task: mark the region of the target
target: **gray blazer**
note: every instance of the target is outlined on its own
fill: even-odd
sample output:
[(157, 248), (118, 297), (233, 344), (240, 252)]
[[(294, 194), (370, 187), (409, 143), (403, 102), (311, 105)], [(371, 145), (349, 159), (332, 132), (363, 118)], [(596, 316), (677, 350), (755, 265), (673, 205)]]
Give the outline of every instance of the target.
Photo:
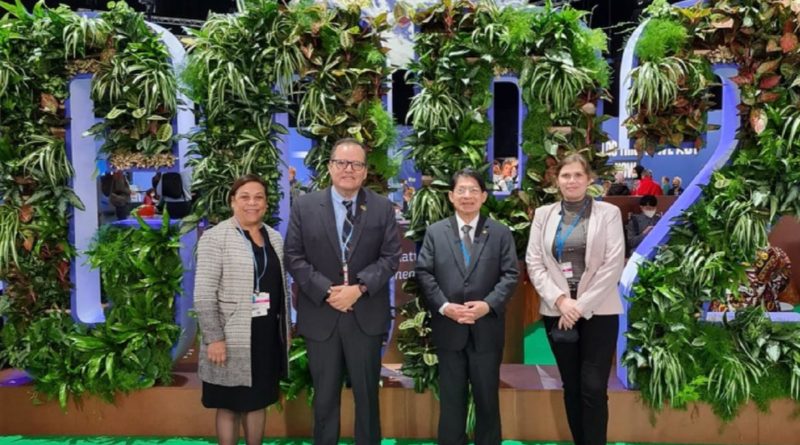
[[(203, 233), (198, 243), (194, 296), (194, 301), (202, 336), (198, 371), (200, 379), (206, 382), (226, 386), (251, 386), (251, 312), (254, 270), (251, 247), (238, 231), (235, 221), (231, 217)], [(265, 225), (270, 243), (278, 256), (283, 277), (285, 301), (279, 319), (284, 327), (283, 336), (287, 350), (281, 359), (288, 362), (290, 316), (287, 315), (290, 307), (290, 295), (283, 262), (283, 240), (278, 232)], [(207, 360), (207, 345), (224, 339), (226, 346), (227, 363), (225, 367), (214, 365)]]
[[(428, 226), (416, 263), (416, 277), (431, 314), (432, 339), (436, 347), (443, 350), (457, 351), (465, 348), (471, 332), (477, 352), (502, 350), (504, 343), (504, 320), (506, 303), (514, 293), (518, 280), (518, 262), (513, 237), (507, 226), (488, 218), (481, 217), (477, 225), (471, 254), (472, 262), (467, 267), (461, 248), (457, 219), (453, 216)], [(461, 304), (482, 299), (490, 306), (491, 312), (472, 325), (459, 324), (440, 314), (439, 309), (446, 302)]]

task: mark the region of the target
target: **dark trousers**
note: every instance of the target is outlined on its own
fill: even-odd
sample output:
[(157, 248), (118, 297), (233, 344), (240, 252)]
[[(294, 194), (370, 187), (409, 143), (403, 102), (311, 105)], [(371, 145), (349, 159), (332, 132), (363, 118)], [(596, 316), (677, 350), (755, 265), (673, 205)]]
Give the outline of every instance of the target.
[(119, 206), (115, 206), (115, 215), (117, 219), (118, 220), (122, 220), (126, 219), (130, 217), (130, 206), (126, 204), (127, 205)]
[(464, 350), (455, 351), (437, 350), (438, 362), (440, 402), (440, 414), (438, 430), (438, 445), (467, 445), (466, 427), (468, 404), (468, 385), (471, 385), (476, 407), (475, 445), (499, 445), (501, 441), (501, 428), (499, 408), (499, 375), (502, 356), (502, 350), (476, 352), (471, 334), (467, 346)]
[(606, 444), (608, 416), (608, 406), (607, 387), (619, 326), (619, 315), (595, 315), (590, 320), (580, 319), (576, 325), (580, 337), (577, 343), (554, 343), (549, 334), (551, 329), (557, 327), (558, 317), (543, 317), (551, 348), (554, 354), (563, 383), (564, 399), (569, 427), (576, 445), (595, 445)]
[(380, 376), (380, 353), (383, 335), (371, 336), (362, 332), (352, 312), (340, 316), (331, 337), (323, 341), (306, 340), (310, 372), (312, 376), (314, 392), (313, 406), (314, 416), (314, 445), (338, 445), (340, 431), (340, 406), (344, 367), (351, 381), (355, 404), (355, 444), (360, 445), (379, 445), (381, 440), (378, 389)]

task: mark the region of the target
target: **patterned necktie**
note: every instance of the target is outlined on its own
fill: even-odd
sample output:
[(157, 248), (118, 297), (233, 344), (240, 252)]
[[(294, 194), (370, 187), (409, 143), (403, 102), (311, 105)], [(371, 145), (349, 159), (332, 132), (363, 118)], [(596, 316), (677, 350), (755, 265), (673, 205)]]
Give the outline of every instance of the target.
[(463, 233), (462, 240), (464, 250), (463, 252), (464, 256), (465, 264), (468, 265), (470, 261), (470, 253), (472, 249), (472, 241), (470, 237), (470, 231), (472, 227), (469, 225), (465, 225), (460, 229)]
[(342, 242), (344, 245), (345, 255), (349, 256), (351, 243), (351, 236), (353, 228), (352, 217), (353, 200), (345, 200), (341, 202), (346, 207), (346, 213), (345, 218), (343, 222), (342, 233)]

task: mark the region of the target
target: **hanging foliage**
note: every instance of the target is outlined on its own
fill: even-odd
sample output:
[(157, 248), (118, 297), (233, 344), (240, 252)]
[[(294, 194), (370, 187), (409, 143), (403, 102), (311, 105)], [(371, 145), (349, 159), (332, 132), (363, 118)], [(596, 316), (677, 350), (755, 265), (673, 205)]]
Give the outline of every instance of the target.
[[(97, 116), (103, 117), (102, 121), (90, 128), (87, 134), (100, 136), (104, 141), (99, 150), (107, 154), (111, 165), (119, 169), (171, 167), (176, 158), (172, 152), (175, 140), (172, 123), (177, 111), (177, 82), (168, 51), (158, 35), (149, 29), (142, 16), (123, 2), (108, 2), (109, 11), (101, 13), (99, 18), (80, 17), (70, 30), (72, 39), (64, 42), (73, 55), (79, 54), (99, 53), (99, 63), (93, 66), (94, 71), (91, 94)], [(81, 36), (84, 46), (80, 46)]]
[(646, 25), (634, 51), (640, 64), (630, 72), (632, 84), (627, 105), (630, 115), (625, 123), (635, 150), (640, 154), (646, 153), (653, 156), (657, 150), (669, 147), (678, 147), (687, 144), (699, 150), (704, 144), (703, 135), (714, 128), (706, 124), (708, 112), (713, 105), (710, 89), (714, 82), (708, 51), (695, 51), (697, 44), (703, 45), (707, 29), (703, 30), (701, 22), (708, 24), (710, 10), (691, 8), (691, 13), (680, 13), (681, 9), (664, 8), (657, 3), (648, 10), (656, 15)]
[(314, 173), (313, 188), (325, 187), (329, 181), (327, 165), (333, 143), (340, 138), (353, 138), (365, 144), (368, 149), (367, 161), (369, 174), (367, 185), (381, 192), (386, 192), (388, 179), (396, 175), (399, 168), (399, 159), (390, 158), (389, 151), (396, 143), (396, 127), (393, 118), (384, 107), (382, 102), (388, 90), (385, 82), (391, 72), (386, 57), (389, 49), (383, 45), (381, 34), (389, 28), (386, 11), (374, 17), (363, 15), (358, 2), (349, 2), (344, 7), (328, 8), (324, 3), (300, 3), (290, 11), (300, 25), (299, 46), (303, 55), (303, 64), (299, 67), (300, 85), (298, 93), (301, 97), (297, 119), (299, 132), (314, 141), (304, 163)]
[[(706, 401), (723, 420), (732, 419), (749, 399), (765, 410), (772, 398), (789, 397), (800, 401), (800, 328), (795, 324), (772, 324), (760, 306), (737, 310), (735, 320), (720, 324), (698, 322), (704, 304), (738, 299), (741, 286), (747, 286), (746, 269), (753, 266), (768, 244), (767, 233), (781, 215), (800, 216), (800, 152), (796, 135), (799, 120), (797, 112), (800, 57), (794, 33), (798, 26), (798, 9), (786, 2), (718, 0), (683, 10), (674, 9), (663, 1), (654, 2), (652, 10), (656, 18), (646, 25), (643, 48), (649, 48), (648, 29), (659, 29), (664, 36), (672, 36), (654, 56), (662, 56), (661, 62), (683, 67), (698, 66), (698, 57), (717, 61), (738, 63), (739, 75), (731, 79), (740, 86), (741, 103), (737, 106), (743, 119), (737, 137), (738, 145), (728, 164), (714, 173), (701, 198), (683, 214), (670, 235), (670, 241), (660, 249), (654, 260), (640, 267), (638, 283), (634, 286), (629, 315), (628, 348), (622, 361), (629, 369), (629, 378), (640, 387), (642, 396), (653, 408), (682, 407), (693, 401)], [(651, 108), (653, 121), (674, 118), (675, 100), (669, 105), (669, 95), (636, 94), (631, 104), (636, 110)], [(641, 140), (657, 141), (665, 130), (644, 125), (640, 131)], [(687, 91), (679, 75), (678, 101)], [(689, 37), (680, 39), (680, 25)], [(674, 89), (661, 91), (671, 94)]]
[[(64, 408), (69, 397), (89, 393), (111, 399), (116, 392), (147, 387), (170, 379), (171, 361), (168, 348), (174, 343), (179, 329), (173, 322), (172, 300), (180, 291), (181, 265), (174, 231), (165, 226), (161, 231), (139, 231), (111, 236), (111, 228), (102, 239), (117, 247), (91, 259), (104, 268), (106, 294), (115, 305), (106, 315), (108, 322), (93, 329), (74, 322), (70, 314), (70, 264), (76, 252), (68, 240), (68, 222), (72, 209), (84, 207), (69, 185), (74, 172), (66, 153), (66, 130), (65, 107), (69, 80), (74, 74), (99, 72), (103, 63), (114, 59), (100, 55), (101, 50), (117, 48), (110, 43), (125, 41), (126, 48), (140, 47), (137, 53), (143, 60), (162, 51), (154, 45), (156, 37), (142, 26), (144, 21), (123, 3), (110, 3), (111, 10), (94, 19), (80, 16), (63, 6), (51, 10), (39, 1), (29, 13), (20, 1), (14, 4), (0, 3), (7, 12), (0, 22), (0, 209), (0, 278), (5, 286), (0, 302), (0, 315), (8, 319), (2, 330), (3, 358), (12, 366), (29, 371), (34, 376), (36, 390), (47, 398), (57, 398)], [(140, 91), (132, 83), (145, 81), (131, 76), (122, 78), (121, 90)], [(119, 117), (112, 132), (133, 127), (133, 117)], [(123, 288), (107, 287), (120, 285), (107, 274), (127, 279)], [(114, 34), (133, 28), (137, 33)], [(103, 250), (96, 246), (93, 255)]]
[(286, 96), (291, 86), (293, 77), (303, 64), (298, 27), (285, 7), (276, 2), (252, 1), (245, 4), (245, 9), (234, 15), (213, 14), (200, 30), (190, 30), (195, 40), (190, 47), (189, 62), (182, 75), (187, 96), (203, 111), (198, 118), (199, 130), (190, 137), (190, 165), (193, 170), (192, 190), (198, 195), (192, 216), (183, 220), (188, 227), (194, 227), (203, 217), (214, 223), (232, 216), (227, 194), (234, 179), (249, 173), (260, 175), (268, 184), (268, 207), (272, 213), (277, 210), (282, 194), (279, 186), (281, 154), (277, 146), (281, 135), (287, 134), (287, 129), (275, 121), (275, 114), (287, 112), (289, 104)]
[[(597, 149), (606, 138), (600, 129), (601, 118), (596, 117), (595, 103), (603, 97), (609, 80), (609, 68), (599, 53), (605, 49), (605, 34), (587, 28), (580, 22), (585, 13), (566, 7), (557, 10), (548, 5), (544, 8), (499, 7), (491, 2), (445, 1), (413, 14), (413, 20), (419, 29), (415, 42), (416, 59), (409, 67), (408, 80), (419, 90), (410, 103), (409, 116), (414, 131), (407, 141), (410, 156), (423, 175), (423, 185), (410, 202), (410, 225), (406, 236), (421, 241), (427, 226), (452, 214), (446, 193), (450, 177), (455, 171), (468, 167), (483, 171), (487, 170), (486, 144), (493, 131), (487, 113), (492, 104), (491, 83), (496, 75), (518, 73), (522, 100), (528, 109), (523, 128), (522, 150), (528, 158), (521, 187), (503, 200), (490, 199), (485, 206), (490, 216), (511, 228), (519, 252), (524, 251), (529, 231), (531, 214), (536, 207), (556, 200), (554, 167), (560, 158), (571, 152), (582, 152), (601, 175), (608, 170), (605, 157)], [(405, 293), (415, 296), (400, 312), (406, 319), (401, 325), (398, 346), (405, 356), (403, 372), (414, 378), (416, 390), (435, 388), (437, 376), (435, 350), (430, 341), (429, 317), (414, 283), (407, 283)]]

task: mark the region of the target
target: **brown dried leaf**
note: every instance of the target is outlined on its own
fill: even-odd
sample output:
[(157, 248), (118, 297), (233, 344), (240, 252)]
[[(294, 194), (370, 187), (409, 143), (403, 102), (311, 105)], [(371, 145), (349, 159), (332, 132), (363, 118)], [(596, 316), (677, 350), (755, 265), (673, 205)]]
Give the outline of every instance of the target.
[(56, 113), (58, 109), (59, 105), (59, 101), (53, 95), (45, 93), (41, 93), (40, 98), (40, 110), (51, 113)]
[(55, 137), (59, 139), (64, 140), (66, 139), (66, 129), (62, 127), (50, 127), (49, 130), (51, 134)]

